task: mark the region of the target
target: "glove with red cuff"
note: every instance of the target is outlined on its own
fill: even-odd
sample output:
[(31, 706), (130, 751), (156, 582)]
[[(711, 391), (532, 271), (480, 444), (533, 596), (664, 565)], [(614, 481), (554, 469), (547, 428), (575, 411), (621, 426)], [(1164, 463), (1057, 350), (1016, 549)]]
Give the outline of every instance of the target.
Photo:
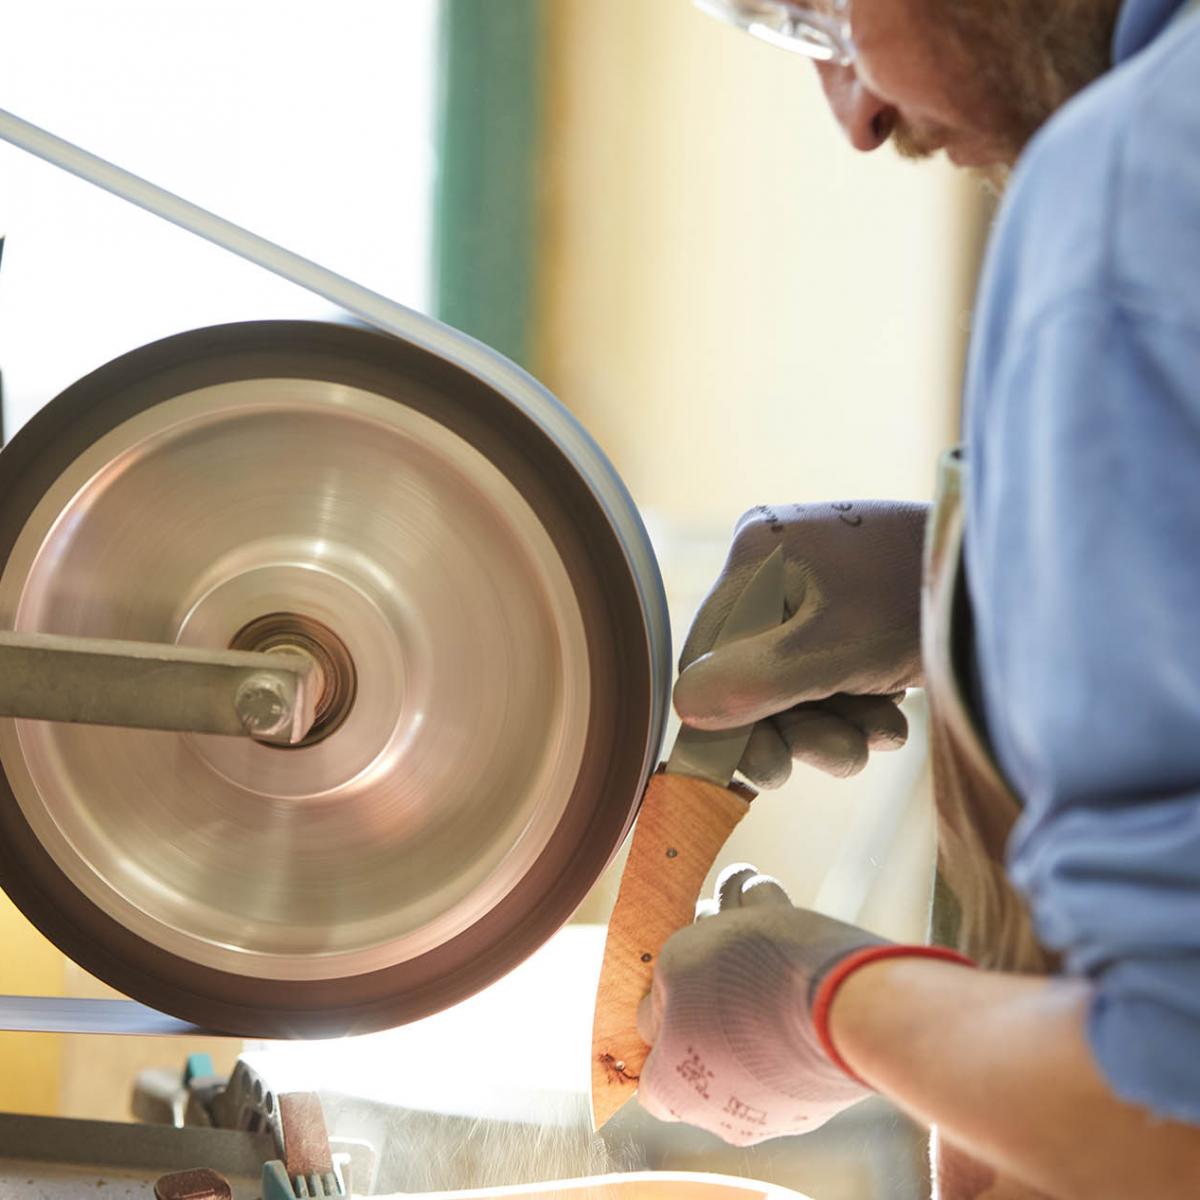
[(929, 956), (970, 964), (953, 950), (892, 944), (863, 930), (793, 905), (777, 882), (741, 864), (722, 874), (715, 905), (708, 906), (694, 925), (676, 934), (665, 946), (656, 965), (652, 990), (642, 1003), (638, 1023), (643, 1037), (653, 1048), (640, 1076), (639, 1098), (644, 1108), (659, 1119), (693, 1123), (738, 1146), (813, 1130), (872, 1092), (844, 1062), (829, 1034), (829, 1013), (838, 988), (857, 968), (890, 956)]

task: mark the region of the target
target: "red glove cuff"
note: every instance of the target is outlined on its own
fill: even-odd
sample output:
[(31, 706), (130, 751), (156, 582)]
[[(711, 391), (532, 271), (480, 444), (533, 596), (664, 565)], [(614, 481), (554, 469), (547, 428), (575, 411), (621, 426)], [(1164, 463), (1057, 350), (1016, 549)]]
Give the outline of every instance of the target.
[(885, 959), (901, 957), (918, 957), (938, 959), (972, 967), (976, 965), (970, 959), (955, 951), (943, 947), (889, 944), (866, 946), (840, 960), (821, 980), (812, 1002), (812, 1020), (819, 1043), (831, 1061), (852, 1078), (868, 1087), (871, 1087), (855, 1073), (836, 1048), (829, 1029), (829, 1019), (833, 1002), (839, 989), (849, 976), (863, 966)]

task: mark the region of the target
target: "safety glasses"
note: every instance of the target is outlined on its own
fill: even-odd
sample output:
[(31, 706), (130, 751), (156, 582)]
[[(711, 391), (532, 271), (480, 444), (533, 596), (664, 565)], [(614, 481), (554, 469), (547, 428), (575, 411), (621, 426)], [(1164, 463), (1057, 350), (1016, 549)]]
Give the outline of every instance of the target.
[(828, 0), (822, 8), (792, 3), (787, 0), (693, 0), (697, 7), (725, 23), (740, 29), (759, 39), (791, 52), (801, 54), (818, 61), (845, 66), (854, 61), (855, 53), (849, 22), (849, 0)]

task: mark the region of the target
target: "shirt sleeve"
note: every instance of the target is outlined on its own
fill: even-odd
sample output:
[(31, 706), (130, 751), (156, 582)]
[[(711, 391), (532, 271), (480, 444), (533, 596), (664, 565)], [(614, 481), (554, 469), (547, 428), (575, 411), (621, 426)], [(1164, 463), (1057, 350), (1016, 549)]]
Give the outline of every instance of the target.
[(1011, 876), (1029, 899), (1040, 938), (1063, 955), (1067, 970), (1094, 981), (1088, 1036), (1098, 1065), (1118, 1095), (1168, 1117), (1200, 1123), (1200, 330), (1128, 304), (1105, 306), (1082, 296), (1042, 318), (997, 365), (988, 390), (988, 403), (970, 447), (972, 478), (967, 547), (985, 715), (998, 760), (1027, 807), (1010, 846)]

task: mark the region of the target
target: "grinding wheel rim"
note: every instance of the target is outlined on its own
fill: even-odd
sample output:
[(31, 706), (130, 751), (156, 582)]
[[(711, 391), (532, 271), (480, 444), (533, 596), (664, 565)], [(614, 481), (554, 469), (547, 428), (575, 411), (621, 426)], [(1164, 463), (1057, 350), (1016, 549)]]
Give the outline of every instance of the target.
[(254, 741), (22, 721), (0, 731), (0, 748), (26, 819), (63, 872), (97, 905), (155, 945), (217, 969), (284, 980), (355, 975), (408, 960), (467, 928), (474, 913), (499, 901), (544, 849), (578, 766), (588, 701), (587, 648), (570, 584), (535, 513), (479, 452), (423, 414), (356, 389), (309, 380), (259, 380), (209, 387), (159, 403), (102, 437), (55, 481), (24, 527), (0, 584), (0, 607), (16, 598), (16, 630), (224, 647), (251, 619), (282, 610), (320, 621), (349, 646), (357, 665), (357, 701), (343, 728), (320, 744), (287, 752)]
[[(168, 1011), (231, 1031), (267, 1035), (340, 1032), (376, 1027), (423, 1015), (484, 985), (527, 954), (567, 917), (618, 845), (633, 816), (644, 775), (656, 752), (661, 690), (651, 667), (656, 655), (639, 589), (628, 586), (633, 575), (609, 516), (579, 485), (585, 482), (525, 414), (451, 365), (407, 344), (357, 329), (295, 322), (269, 322), (200, 331), (135, 351), (70, 388), (0, 456), (0, 474), (9, 465), (18, 472), (26, 521), (7, 511), (3, 539), (7, 578), (38, 491), (45, 498), (69, 472), (49, 463), (66, 452), (53, 430), (85, 408), (105, 430), (87, 441), (83, 451), (120, 432), (122, 422), (145, 418), (202, 389), (179, 390), (179, 379), (228, 389), (251, 386), (269, 403), (269, 380), (287, 379), (291, 395), (309, 375), (340, 388), (341, 403), (356, 394), (379, 397), (394, 410), (440, 423), (459, 441), (505, 460), (503, 477), (519, 489), (560, 554), (579, 604), (590, 660), (602, 666), (587, 686), (602, 709), (580, 752), (580, 777), (558, 816), (543, 825), (526, 858), (479, 914), (478, 896), (459, 926), (382, 959), (369, 939), (363, 944), (315, 968), (312, 946), (303, 946), (284, 969), (258, 961), (234, 963), (226, 953), (199, 957), (180, 942), (147, 937), (147, 927), (119, 919), (57, 864), (18, 802), (4, 804), (4, 823), (40, 848), (35, 870), (23, 871), (6, 852), (0, 865), (6, 890), (73, 957), (121, 989)], [(21, 791), (12, 738), (23, 722), (3, 722), (4, 764), (10, 791)], [(193, 616), (202, 599), (191, 596), (183, 607)], [(287, 1002), (274, 993), (287, 981)], [(607, 543), (598, 559), (596, 533)], [(80, 917), (91, 935), (79, 937)]]

